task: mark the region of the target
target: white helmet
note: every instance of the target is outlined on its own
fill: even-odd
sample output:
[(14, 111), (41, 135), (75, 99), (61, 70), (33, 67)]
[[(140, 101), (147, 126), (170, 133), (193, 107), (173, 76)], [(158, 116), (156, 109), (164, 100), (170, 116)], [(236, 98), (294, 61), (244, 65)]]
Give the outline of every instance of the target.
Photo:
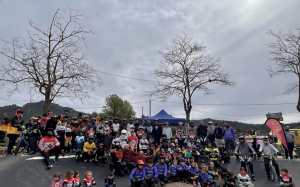
[(121, 134), (127, 134), (127, 130), (123, 129), (121, 132)]

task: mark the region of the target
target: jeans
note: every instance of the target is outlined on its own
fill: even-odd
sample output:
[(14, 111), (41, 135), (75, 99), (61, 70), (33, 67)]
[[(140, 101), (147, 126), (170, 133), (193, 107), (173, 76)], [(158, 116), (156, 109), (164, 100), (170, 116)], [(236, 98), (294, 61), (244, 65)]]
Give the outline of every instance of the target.
[(293, 153), (294, 147), (294, 143), (287, 143), (288, 149), (285, 148), (285, 156), (287, 160), (288, 158), (289, 156), (291, 160), (292, 158), (293, 160)]
[(7, 154), (12, 154), (13, 145), (14, 147), (16, 143), (16, 141), (19, 135), (12, 134), (8, 134), (7, 136), (9, 139), (9, 141), (7, 149)]

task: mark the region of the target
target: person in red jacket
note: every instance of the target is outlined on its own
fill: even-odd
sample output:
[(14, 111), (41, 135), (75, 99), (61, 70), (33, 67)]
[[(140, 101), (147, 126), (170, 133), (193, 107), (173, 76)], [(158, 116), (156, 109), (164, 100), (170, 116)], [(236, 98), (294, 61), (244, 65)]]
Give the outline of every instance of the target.
[(93, 178), (93, 174), (92, 171), (89, 170), (85, 172), (85, 176), (83, 180), (83, 187), (91, 187), (96, 185), (96, 182), (94, 176)]
[(55, 155), (55, 159), (57, 160), (59, 156), (59, 148), (60, 144), (58, 140), (54, 135), (54, 132), (52, 131), (47, 131), (47, 132), (46, 136), (43, 136), (39, 142), (39, 144), (38, 146), (40, 150), (42, 155), (44, 156), (44, 160), (48, 168), (49, 169), (53, 167), (52, 162), (50, 159), (50, 158), (51, 155)]

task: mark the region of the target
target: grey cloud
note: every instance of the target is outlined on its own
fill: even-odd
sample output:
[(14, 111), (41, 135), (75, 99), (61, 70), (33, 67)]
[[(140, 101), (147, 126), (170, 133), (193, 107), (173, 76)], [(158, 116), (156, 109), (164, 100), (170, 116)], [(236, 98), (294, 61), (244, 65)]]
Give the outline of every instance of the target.
[[(90, 92), (90, 97), (83, 100), (65, 99), (56, 99), (58, 103), (87, 111), (100, 111), (107, 95), (115, 93), (134, 103), (135, 108), (140, 115), (142, 106), (144, 107), (144, 112), (148, 113), (148, 98), (146, 92), (154, 88), (155, 82), (154, 70), (159, 67), (159, 63), (162, 59), (158, 52), (169, 46), (174, 38), (183, 33), (190, 35), (198, 42), (208, 46), (208, 51), (221, 59), (220, 63), (236, 83), (236, 87), (230, 88), (215, 87), (211, 95), (203, 95), (200, 91), (193, 99), (195, 103), (275, 103), (296, 101), (296, 94), (284, 95), (283, 91), (289, 83), (294, 82), (292, 77), (286, 76), (270, 78), (265, 69), (270, 64), (269, 51), (266, 45), (271, 40), (266, 33), (269, 29), (288, 31), (300, 27), (299, 23), (298, 8), (300, 4), (298, 0), (283, 1), (277, 0), (250, 0), (246, 1), (234, 0), (222, 1), (162, 0), (105, 0), (91, 1), (57, 0), (47, 1), (29, 0), (25, 1), (9, 0), (1, 0), (0, 8), (0, 39), (8, 39), (18, 36), (25, 36), (29, 29), (28, 24), (29, 18), (41, 26), (46, 25), (51, 15), (57, 8), (78, 10), (84, 17), (84, 22), (94, 33), (87, 38), (87, 47), (83, 49), (87, 59), (97, 70), (142, 79), (153, 80), (154, 82), (141, 81), (99, 73), (103, 83), (101, 87), (97, 86)], [(193, 119), (211, 117), (222, 119), (239, 120), (254, 122), (263, 122), (265, 112), (272, 111), (283, 111), (291, 121), (300, 120), (296, 115), (295, 105), (271, 106), (208, 106), (194, 105)], [(164, 107), (174, 115), (184, 116), (180, 97), (170, 97), (167, 102), (159, 102), (157, 98), (153, 98), (153, 113), (157, 112)], [(6, 93), (1, 93), (0, 104), (16, 103), (21, 104), (29, 101), (31, 96), (17, 93), (8, 97)], [(33, 95), (32, 100), (39, 100), (38, 95)]]

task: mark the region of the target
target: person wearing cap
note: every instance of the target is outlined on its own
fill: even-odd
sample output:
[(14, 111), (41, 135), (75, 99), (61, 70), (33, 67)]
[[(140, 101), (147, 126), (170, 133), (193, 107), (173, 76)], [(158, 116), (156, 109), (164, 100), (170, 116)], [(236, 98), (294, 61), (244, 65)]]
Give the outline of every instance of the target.
[(142, 187), (144, 184), (145, 176), (144, 161), (142, 160), (138, 160), (136, 164), (136, 165), (135, 169), (134, 167), (129, 176), (129, 178), (131, 183), (131, 187)]
[(165, 164), (165, 159), (164, 157), (160, 157), (160, 159), (158, 163), (156, 165), (155, 163), (156, 170), (157, 168), (158, 178), (159, 180), (162, 185), (167, 182), (168, 167), (166, 163)]
[(55, 155), (55, 159), (57, 160), (59, 156), (59, 148), (60, 144), (58, 140), (55, 136), (53, 131), (47, 131), (45, 136), (42, 137), (39, 142), (38, 146), (40, 150), (42, 155), (44, 156), (44, 160), (48, 168), (49, 169), (53, 167), (52, 163), (50, 159), (50, 157), (53, 153)]
[(157, 168), (153, 165), (153, 161), (150, 157), (149, 159), (146, 159), (146, 166), (144, 167), (145, 171), (145, 185), (150, 187), (154, 185), (157, 181), (158, 175)]

